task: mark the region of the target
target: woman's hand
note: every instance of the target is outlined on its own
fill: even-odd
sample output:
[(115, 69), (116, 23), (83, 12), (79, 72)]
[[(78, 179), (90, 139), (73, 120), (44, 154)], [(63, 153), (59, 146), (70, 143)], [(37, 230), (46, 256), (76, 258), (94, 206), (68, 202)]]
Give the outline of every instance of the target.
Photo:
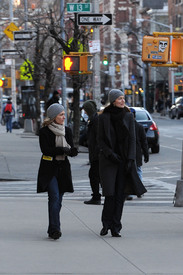
[(78, 151), (76, 147), (72, 147), (71, 150), (70, 155), (68, 156), (74, 157), (78, 155)]

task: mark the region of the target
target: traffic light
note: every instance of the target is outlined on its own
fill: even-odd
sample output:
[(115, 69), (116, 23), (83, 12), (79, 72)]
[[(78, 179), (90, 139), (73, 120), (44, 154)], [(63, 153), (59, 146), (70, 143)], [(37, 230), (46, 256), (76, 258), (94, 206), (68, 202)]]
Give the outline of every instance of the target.
[(79, 56), (68, 55), (64, 56), (64, 72), (76, 72), (80, 70), (80, 56)]
[(172, 43), (171, 56), (171, 60), (174, 62), (181, 64), (183, 64), (183, 37), (179, 38), (176, 38), (172, 39)]
[(4, 83), (3, 79), (0, 79), (0, 87), (3, 87)]
[(104, 55), (103, 60), (103, 65), (106, 65), (104, 66), (108, 65), (108, 60), (107, 55)]
[(92, 73), (93, 67), (93, 56), (85, 53), (79, 53), (71, 55), (66, 55), (63, 57), (64, 67), (63, 65), (64, 71), (64, 72), (72, 74), (88, 74)]
[(162, 37), (144, 36), (143, 39), (142, 57), (142, 61), (146, 62), (150, 62), (167, 63), (169, 60), (169, 51), (170, 45), (169, 38), (167, 37)]

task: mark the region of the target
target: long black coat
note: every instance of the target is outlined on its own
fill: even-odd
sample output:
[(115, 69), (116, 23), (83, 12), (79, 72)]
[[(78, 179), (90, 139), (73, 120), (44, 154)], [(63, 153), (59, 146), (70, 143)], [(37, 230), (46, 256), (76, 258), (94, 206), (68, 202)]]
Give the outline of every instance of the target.
[[(56, 147), (55, 142), (55, 135), (47, 126), (42, 128), (41, 127), (39, 134), (39, 138), (40, 148), (43, 155), (42, 155), (39, 168), (37, 180), (37, 191), (38, 193), (43, 192), (47, 192), (47, 187), (49, 183), (53, 176), (56, 176), (58, 180), (59, 185), (59, 189), (61, 193), (68, 192), (73, 192), (74, 190), (73, 188), (71, 172), (70, 163), (67, 157), (66, 157), (64, 161), (58, 162), (54, 159), (57, 155), (62, 155), (64, 154), (63, 149), (63, 147)], [(65, 137), (68, 144), (72, 147), (73, 147), (73, 142), (71, 129), (67, 127), (65, 127)], [(49, 160), (43, 159), (43, 156), (48, 156), (54, 158), (51, 160)]]
[[(104, 111), (99, 117), (98, 140), (100, 151), (99, 158), (99, 162), (100, 176), (103, 193), (104, 196), (114, 196), (115, 192), (115, 185), (116, 177), (118, 169), (118, 164), (111, 161), (109, 156), (114, 150), (111, 135), (111, 124), (110, 113)], [(134, 119), (132, 113), (126, 111), (124, 118), (123, 123), (124, 121), (124, 126), (128, 129), (129, 135), (125, 137), (124, 144), (124, 155), (126, 161), (130, 159), (135, 161), (132, 170), (130, 174), (126, 175), (126, 188), (125, 193), (128, 194), (141, 195), (146, 192), (146, 190), (138, 176), (135, 165), (136, 153), (136, 145), (135, 130)]]
[(136, 121), (135, 122), (136, 141), (136, 162), (137, 166), (142, 166), (142, 155), (144, 155), (144, 157), (148, 158), (149, 154), (148, 149), (149, 151), (148, 144), (146, 134), (144, 129), (143, 125), (142, 125)]
[(99, 157), (99, 150), (97, 137), (98, 129), (98, 114), (96, 113), (91, 119), (88, 124), (87, 137), (88, 144), (89, 156), (90, 163), (96, 161), (98, 161)]

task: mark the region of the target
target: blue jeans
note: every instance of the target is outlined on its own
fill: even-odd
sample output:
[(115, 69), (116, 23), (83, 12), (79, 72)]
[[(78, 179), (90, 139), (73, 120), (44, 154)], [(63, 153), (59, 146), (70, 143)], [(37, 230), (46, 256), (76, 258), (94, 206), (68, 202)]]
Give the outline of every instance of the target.
[(137, 172), (140, 179), (142, 182), (142, 167), (141, 166), (137, 166)]
[(48, 213), (49, 219), (48, 234), (50, 234), (56, 231), (59, 231), (60, 233), (60, 212), (62, 204), (63, 193), (59, 193), (59, 189), (58, 184), (56, 177), (53, 177), (48, 186)]
[(7, 115), (6, 113), (5, 117), (6, 121), (6, 127), (7, 133), (9, 131), (11, 134), (12, 130), (12, 115)]

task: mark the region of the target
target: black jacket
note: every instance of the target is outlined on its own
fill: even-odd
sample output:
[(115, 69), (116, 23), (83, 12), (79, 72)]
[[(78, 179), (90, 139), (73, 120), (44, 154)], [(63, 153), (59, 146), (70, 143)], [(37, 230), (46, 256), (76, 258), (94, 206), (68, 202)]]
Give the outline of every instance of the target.
[[(100, 176), (103, 194), (105, 196), (114, 196), (115, 192), (115, 185), (116, 177), (118, 169), (118, 164), (114, 163), (110, 158), (111, 152), (114, 152), (112, 141), (111, 133), (110, 129), (111, 125), (110, 113), (104, 113), (99, 116), (98, 139), (99, 148), (100, 148), (99, 160), (99, 164)], [(136, 147), (135, 128), (134, 119), (132, 113), (126, 111), (123, 121), (125, 126), (129, 133), (126, 137), (124, 141), (124, 151), (125, 161), (134, 160), (133, 168), (131, 174), (127, 174), (127, 181), (125, 193), (128, 194), (141, 195), (146, 192), (146, 190), (139, 178), (137, 173), (135, 164), (136, 154)]]
[(46, 110), (47, 110), (49, 106), (55, 103), (59, 103), (59, 98), (55, 96), (53, 96), (47, 101), (46, 106)]
[(87, 138), (89, 154), (89, 159), (90, 163), (99, 160), (99, 150), (97, 137), (98, 129), (98, 115), (99, 114), (95, 113), (88, 123)]
[[(41, 127), (39, 134), (39, 138), (40, 148), (43, 155), (42, 155), (39, 168), (37, 180), (37, 191), (38, 193), (47, 191), (47, 187), (49, 183), (53, 176), (56, 176), (58, 180), (59, 185), (59, 189), (61, 193), (68, 192), (73, 192), (74, 190), (73, 188), (71, 172), (70, 163), (67, 157), (62, 161), (56, 161), (55, 158), (58, 155), (62, 155), (64, 154), (63, 149), (63, 147), (56, 147), (55, 144), (55, 135), (47, 126), (42, 128)], [(73, 142), (71, 129), (67, 127), (65, 127), (65, 137), (68, 144), (72, 147), (73, 147)], [(48, 159), (42, 156), (50, 157)], [(52, 160), (48, 160), (51, 159), (52, 157)]]
[(142, 155), (147, 158), (149, 157), (149, 154), (148, 149), (149, 151), (148, 144), (146, 134), (144, 129), (143, 125), (142, 125), (136, 121), (135, 122), (136, 140), (136, 162), (137, 166), (142, 166)]

